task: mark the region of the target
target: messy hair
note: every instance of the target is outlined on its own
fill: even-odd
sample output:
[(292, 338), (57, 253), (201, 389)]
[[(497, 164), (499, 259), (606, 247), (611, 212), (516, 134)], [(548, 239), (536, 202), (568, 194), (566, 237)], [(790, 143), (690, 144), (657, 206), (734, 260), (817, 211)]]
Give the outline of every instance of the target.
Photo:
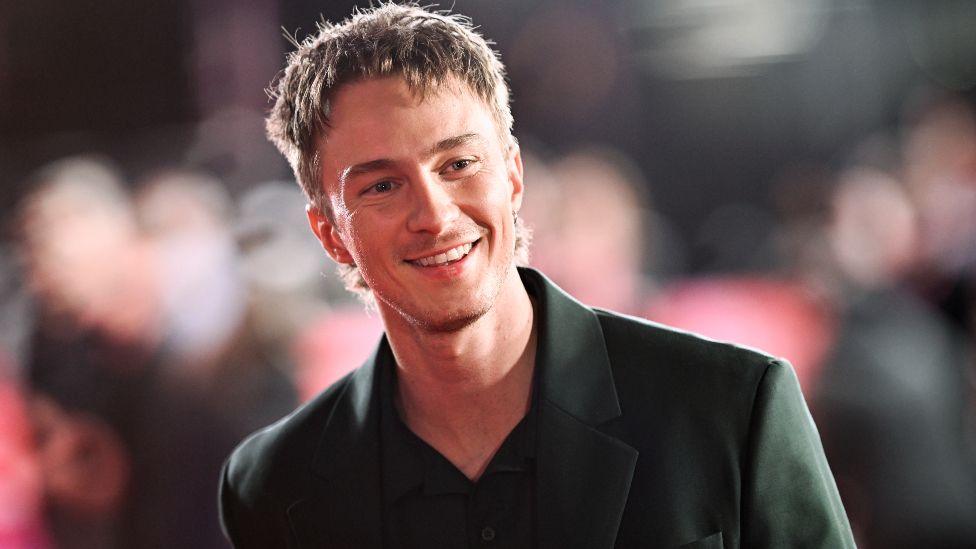
[[(309, 203), (333, 221), (333, 215), (321, 182), (319, 148), (328, 130), (332, 99), (340, 86), (359, 80), (392, 76), (402, 77), (410, 89), (422, 97), (453, 77), (465, 84), (488, 106), (504, 142), (513, 143), (509, 92), (502, 63), (488, 41), (475, 30), (470, 19), (462, 15), (435, 11), (410, 4), (382, 3), (374, 7), (355, 11), (351, 17), (336, 25), (325, 21), (318, 24), (318, 32), (301, 42), (293, 40), (296, 50), (287, 57), (287, 65), (270, 92), (274, 105), (266, 121), (268, 137), (287, 159)], [(369, 294), (369, 289), (356, 266), (339, 264), (339, 271), (349, 289), (360, 294)], [(518, 263), (527, 263), (529, 237), (527, 228), (516, 218), (515, 258)]]

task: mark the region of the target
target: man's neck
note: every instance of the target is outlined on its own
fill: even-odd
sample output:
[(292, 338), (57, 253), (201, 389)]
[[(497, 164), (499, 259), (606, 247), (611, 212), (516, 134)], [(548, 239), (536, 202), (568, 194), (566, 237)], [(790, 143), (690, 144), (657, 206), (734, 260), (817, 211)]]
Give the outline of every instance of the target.
[(396, 403), (401, 416), (409, 428), (449, 459), (470, 478), (477, 478), (504, 439), (529, 409), (536, 348), (533, 304), (516, 270), (512, 269), (495, 302), (488, 312), (471, 324), (454, 332), (429, 332), (384, 313), (389, 342), (397, 360), (397, 380)]

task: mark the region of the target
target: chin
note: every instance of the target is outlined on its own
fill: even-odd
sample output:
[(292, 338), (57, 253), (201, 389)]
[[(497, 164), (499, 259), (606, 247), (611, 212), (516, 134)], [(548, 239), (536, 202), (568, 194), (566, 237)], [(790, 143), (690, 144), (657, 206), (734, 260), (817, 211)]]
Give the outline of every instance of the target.
[(491, 308), (493, 300), (489, 299), (472, 299), (468, 297), (464, 303), (455, 302), (429, 303), (424, 304), (397, 302), (385, 299), (380, 295), (374, 294), (385, 309), (389, 310), (400, 317), (408, 324), (427, 332), (436, 333), (446, 333), (458, 331), (474, 323), (484, 316)]
[(469, 315), (449, 317), (413, 319), (416, 325), (429, 333), (450, 333), (459, 331), (476, 322), (482, 315)]
[(402, 315), (412, 324), (428, 332), (439, 333), (456, 332), (474, 323), (485, 315), (491, 307), (487, 304), (470, 304), (466, 307), (453, 309), (441, 309), (433, 311), (426, 311), (419, 314), (410, 314), (401, 310)]
[(430, 333), (447, 333), (459, 331), (476, 322), (490, 312), (498, 299), (505, 281), (504, 275), (483, 277), (474, 287), (457, 288), (453, 291), (439, 293), (440, 295), (425, 294), (421, 295), (408, 295), (404, 292), (386, 294), (374, 288), (374, 295), (385, 308), (396, 314), (408, 324)]

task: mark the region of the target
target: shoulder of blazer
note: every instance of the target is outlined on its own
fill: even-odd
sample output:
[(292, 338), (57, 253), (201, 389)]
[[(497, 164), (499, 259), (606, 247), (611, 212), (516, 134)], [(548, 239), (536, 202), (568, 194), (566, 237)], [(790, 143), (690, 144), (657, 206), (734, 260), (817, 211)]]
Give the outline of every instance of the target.
[(241, 505), (253, 509), (261, 507), (264, 502), (279, 499), (286, 503), (294, 498), (306, 485), (312, 461), (326, 424), (340, 398), (349, 386), (353, 372), (345, 376), (316, 397), (277, 422), (252, 434), (239, 444), (229, 457), (225, 465), (226, 481)]
[(710, 368), (727, 368), (738, 374), (750, 377), (756, 375), (756, 369), (760, 377), (770, 361), (779, 359), (760, 350), (728, 342), (715, 340), (704, 336), (648, 320), (598, 308), (592, 308), (600, 322), (609, 352), (613, 353), (618, 360), (624, 362), (654, 363), (659, 367), (677, 368), (682, 367), (706, 366)]
[(744, 443), (758, 390), (769, 368), (782, 366), (793, 372), (789, 363), (755, 349), (715, 340), (650, 321), (599, 309), (594, 309), (602, 328), (613, 375), (625, 416), (632, 418), (664, 414), (684, 421), (688, 418), (712, 424), (735, 438), (738, 444)]

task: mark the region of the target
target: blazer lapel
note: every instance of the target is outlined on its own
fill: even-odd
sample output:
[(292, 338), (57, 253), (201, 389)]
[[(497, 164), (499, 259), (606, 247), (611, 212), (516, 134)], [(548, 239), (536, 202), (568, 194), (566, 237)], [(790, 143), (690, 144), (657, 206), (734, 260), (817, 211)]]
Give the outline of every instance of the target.
[(588, 426), (547, 402), (540, 409), (539, 447), (537, 453), (537, 505), (539, 548), (613, 548), (627, 499), (638, 452), (631, 447)]
[(536, 272), (523, 268), (522, 275), (527, 284), (535, 285), (540, 313), (540, 334), (537, 355), (540, 389), (537, 459), (537, 506), (539, 546), (545, 548), (613, 548), (622, 515), (625, 508), (638, 453), (634, 448), (600, 431), (597, 427), (621, 415), (619, 404), (601, 327), (595, 314)]
[(382, 547), (382, 514), (379, 427), (380, 404), (378, 394), (379, 369), (386, 366), (392, 355), (384, 335), (372, 358), (355, 372), (327, 422), (311, 467), (316, 485), (308, 490), (312, 495), (293, 504), (287, 512), (300, 547), (324, 547), (366, 549)]

